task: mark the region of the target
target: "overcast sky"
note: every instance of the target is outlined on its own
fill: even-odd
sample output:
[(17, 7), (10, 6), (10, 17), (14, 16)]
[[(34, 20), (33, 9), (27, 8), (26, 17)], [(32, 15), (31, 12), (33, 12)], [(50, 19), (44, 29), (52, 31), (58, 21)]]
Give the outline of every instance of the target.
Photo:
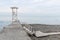
[(0, 21), (7, 21), (5, 20), (10, 21), (11, 19), (11, 11), (10, 7), (15, 6), (17, 6), (19, 8), (18, 10), (18, 14), (19, 20), (20, 18), (22, 22), (33, 23), (41, 23), (46, 24), (44, 23), (49, 24), (60, 24), (60, 0), (0, 0)]

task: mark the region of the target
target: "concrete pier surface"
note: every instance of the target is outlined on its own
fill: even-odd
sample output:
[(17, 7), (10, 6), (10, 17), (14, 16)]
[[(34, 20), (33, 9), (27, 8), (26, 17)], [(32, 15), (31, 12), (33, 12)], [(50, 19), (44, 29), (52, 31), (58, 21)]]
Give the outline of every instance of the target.
[(7, 25), (7, 27), (4, 27), (2, 31), (0, 33), (0, 40), (31, 40), (29, 36), (27, 34), (23, 29), (21, 23), (20, 25), (19, 21), (14, 21), (16, 22), (9, 24), (11, 25)]
[[(38, 38), (33, 35), (28, 35), (25, 31), (24, 29), (23, 31), (23, 26), (26, 26), (22, 24), (22, 26), (19, 21), (16, 21), (12, 23), (3, 28), (3, 29), (0, 33), (0, 40), (60, 40), (60, 35), (53, 35), (49, 36), (41, 37)], [(30, 24), (33, 30), (35, 31), (39, 31), (39, 30), (46, 33), (55, 32), (59, 32), (60, 30), (60, 25), (50, 25), (38, 24)]]

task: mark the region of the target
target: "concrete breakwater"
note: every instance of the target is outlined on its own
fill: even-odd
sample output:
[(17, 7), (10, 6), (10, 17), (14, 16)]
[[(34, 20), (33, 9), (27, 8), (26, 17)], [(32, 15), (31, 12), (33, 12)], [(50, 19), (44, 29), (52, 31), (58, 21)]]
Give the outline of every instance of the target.
[(3, 29), (0, 33), (0, 40), (31, 40), (29, 36), (27, 34), (23, 29), (22, 26), (19, 21), (16, 21), (12, 23), (3, 28)]
[[(26, 26), (22, 24), (22, 25), (18, 22), (14, 22), (17, 24), (12, 23), (14, 24), (7, 25), (9, 26), (3, 28), (3, 29), (0, 33), (0, 40), (60, 40), (60, 35), (53, 35), (44, 37), (40, 37), (38, 38), (32, 35), (32, 36), (27, 34), (23, 29), (23, 28), (21, 27)], [(31, 25), (33, 30), (35, 31), (40, 30), (40, 31), (49, 33), (50, 32), (56, 32), (60, 31), (60, 25), (49, 25), (37, 24), (29, 24)]]

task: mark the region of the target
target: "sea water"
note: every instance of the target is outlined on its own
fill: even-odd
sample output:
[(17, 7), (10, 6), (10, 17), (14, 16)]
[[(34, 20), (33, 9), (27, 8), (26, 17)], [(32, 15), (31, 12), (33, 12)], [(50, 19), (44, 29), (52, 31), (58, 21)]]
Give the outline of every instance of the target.
[(10, 22), (0, 21), (0, 30), (2, 30), (2, 28), (10, 24)]

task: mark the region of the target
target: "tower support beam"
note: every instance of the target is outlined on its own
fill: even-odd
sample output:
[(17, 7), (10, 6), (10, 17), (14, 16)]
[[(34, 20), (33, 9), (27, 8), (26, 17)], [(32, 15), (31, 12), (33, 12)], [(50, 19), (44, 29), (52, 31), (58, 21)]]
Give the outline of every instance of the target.
[(18, 7), (11, 7), (12, 11), (12, 24), (14, 21), (18, 21), (17, 12)]

